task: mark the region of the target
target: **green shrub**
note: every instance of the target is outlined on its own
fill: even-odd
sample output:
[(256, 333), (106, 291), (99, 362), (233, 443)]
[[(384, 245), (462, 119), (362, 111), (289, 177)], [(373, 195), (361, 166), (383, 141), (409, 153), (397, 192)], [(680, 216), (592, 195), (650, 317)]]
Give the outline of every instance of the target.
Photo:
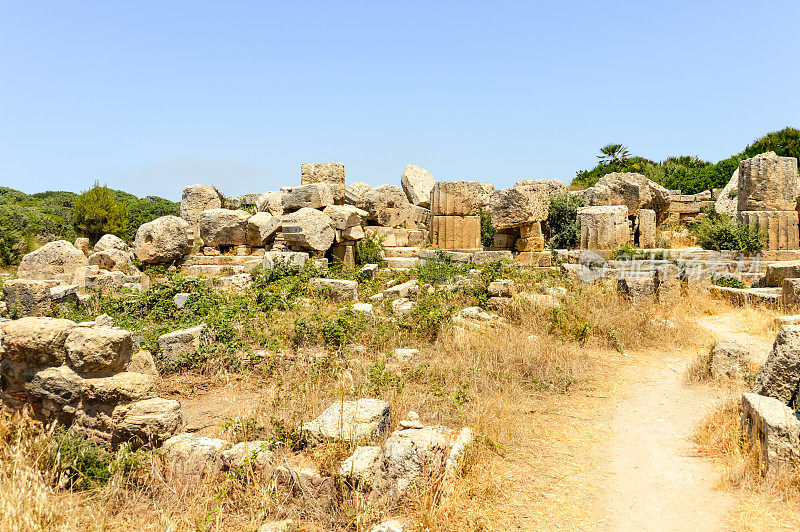
[(496, 232), (496, 229), (492, 223), (491, 218), (491, 214), (488, 210), (484, 210), (483, 207), (479, 207), (479, 211), (481, 226), (481, 242), (483, 247), (493, 247), (494, 243), (494, 236)]
[(758, 232), (753, 230), (747, 225), (736, 221), (725, 215), (706, 215), (690, 229), (696, 235), (697, 244), (704, 249), (713, 250), (733, 250), (754, 253), (763, 249), (765, 243), (763, 238)]
[(573, 195), (567, 192), (562, 194), (554, 196), (550, 198), (549, 212), (547, 224), (549, 230), (551, 247), (555, 249), (573, 249), (578, 243), (580, 235), (580, 228), (577, 217), (577, 210), (584, 205), (584, 201), (582, 197)]
[(356, 242), (356, 253), (355, 260), (357, 265), (372, 264), (380, 264), (383, 260), (383, 253), (385, 249), (384, 241), (383, 237), (374, 232), (370, 231), (365, 233), (364, 237)]
[(76, 227), (80, 233), (88, 237), (93, 241), (96, 241), (105, 234), (114, 234), (118, 236), (123, 236), (128, 227), (128, 208), (126, 203), (117, 200), (113, 191), (106, 186), (100, 186), (96, 181), (93, 187), (79, 196), (74, 203), (73, 210)]
[(459, 274), (468, 272), (468, 268), (454, 264), (451, 255), (443, 251), (438, 251), (436, 260), (424, 260), (419, 263), (415, 270), (416, 276), (420, 284), (425, 284), (438, 285), (446, 283), (452, 280)]
[(734, 277), (730, 276), (720, 276), (712, 275), (711, 282), (713, 284), (719, 286), (731, 288), (738, 288), (740, 289), (747, 288), (747, 285), (740, 280)]

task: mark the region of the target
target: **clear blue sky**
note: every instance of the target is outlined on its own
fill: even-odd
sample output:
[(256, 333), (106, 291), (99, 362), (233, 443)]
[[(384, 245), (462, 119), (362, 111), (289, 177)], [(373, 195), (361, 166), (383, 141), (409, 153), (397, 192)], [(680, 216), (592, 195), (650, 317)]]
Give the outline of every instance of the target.
[(800, 123), (800, 1), (762, 2), (731, 0), (500, 2), (380, 2), (152, 1), (120, 2), (0, 0), (0, 184), (31, 192), (56, 189), (83, 191), (95, 180), (140, 195), (154, 194), (177, 199), (186, 183), (211, 183), (230, 196), (299, 184), (301, 162), (345, 162), (348, 181), (398, 184), (404, 164), (424, 165), (438, 179), (481, 179), (503, 188), (523, 178), (559, 178), (569, 182), (577, 170), (594, 166), (598, 147), (610, 142), (623, 142), (633, 153), (659, 160), (669, 155), (692, 154), (714, 161), (736, 152), (763, 133)]

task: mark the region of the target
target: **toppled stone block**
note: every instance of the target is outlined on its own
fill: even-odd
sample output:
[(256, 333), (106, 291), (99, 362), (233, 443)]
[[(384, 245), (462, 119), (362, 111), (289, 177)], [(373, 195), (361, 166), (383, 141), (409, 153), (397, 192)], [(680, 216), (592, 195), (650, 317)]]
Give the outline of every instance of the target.
[(406, 297), (411, 294), (416, 294), (419, 289), (417, 280), (412, 280), (390, 287), (383, 291), (382, 294), (386, 298)]
[(255, 203), (256, 212), (268, 212), (274, 216), (279, 217), (284, 213), (283, 204), (282, 205), (284, 192), (280, 191), (274, 191), (262, 194), (259, 194)]
[(224, 209), (220, 208), (203, 211), (200, 215), (199, 222), (200, 237), (207, 246), (230, 246), (244, 244), (246, 241), (248, 221), (251, 215), (245, 211)]
[(733, 340), (724, 340), (717, 343), (712, 351), (711, 368), (712, 377), (716, 379), (726, 377), (728, 378), (739, 379), (746, 373), (749, 360), (750, 353), (748, 348)]
[(18, 267), (17, 274), (20, 279), (41, 280), (50, 280), (55, 279), (68, 280), (75, 270), (88, 264), (86, 255), (66, 240), (60, 240), (48, 243), (36, 250), (23, 256)]
[(215, 187), (208, 185), (188, 185), (183, 189), (180, 210), (180, 217), (188, 223), (188, 229), (191, 234), (191, 239), (194, 240), (199, 236), (199, 221), (201, 213), (206, 210), (219, 209), (223, 207), (223, 197)]
[(271, 472), (274, 467), (274, 453), (269, 450), (271, 443), (270, 441), (255, 441), (241, 442), (222, 452), (223, 469), (231, 471), (245, 470), (263, 474)]
[(789, 278), (783, 280), (782, 287), (782, 298), (783, 308), (790, 309), (800, 306), (800, 278)]
[(78, 402), (83, 385), (83, 379), (68, 366), (63, 365), (58, 367), (50, 367), (37, 371), (29, 382), (24, 385), (30, 395), (50, 402), (60, 407)]
[(356, 181), (347, 186), (345, 190), (345, 200), (347, 204), (353, 205), (361, 209), (365, 209), (366, 198), (369, 192), (373, 189), (371, 186), (365, 183)]
[(302, 268), (309, 258), (309, 254), (305, 252), (289, 252), (269, 251), (264, 254), (262, 260), (263, 268), (267, 270), (284, 267), (289, 268)]
[(341, 163), (305, 163), (301, 165), (301, 184), (304, 185), (316, 183), (324, 183), (328, 185), (332, 192), (334, 202), (339, 205), (344, 203), (345, 199), (345, 166)]
[(768, 472), (774, 472), (785, 466), (793, 464), (798, 459), (798, 444), (800, 433), (800, 420), (795, 412), (779, 400), (754, 393), (744, 393), (742, 397), (741, 425), (751, 441), (759, 443), (762, 451), (762, 462)]
[(3, 287), (3, 291), (7, 307), (12, 316), (16, 317), (31, 316), (49, 316), (52, 312), (52, 304), (50, 284), (45, 281), (40, 281), (24, 279), (12, 279), (4, 283)]
[(625, 298), (634, 302), (641, 301), (652, 298), (656, 295), (656, 283), (651, 275), (646, 277), (620, 277), (617, 281), (617, 292)]
[(384, 521), (371, 527), (368, 532), (404, 532), (407, 530), (405, 526), (402, 521), (396, 519), (392, 519), (387, 521)]
[(376, 440), (388, 429), (390, 418), (390, 405), (384, 401), (366, 398), (355, 401), (336, 401), (317, 418), (311, 422), (302, 424), (303, 433), (310, 443), (314, 444), (332, 440), (353, 443)]
[(314, 183), (295, 187), (285, 187), (281, 189), (284, 194), (282, 200), (282, 205), (284, 212), (298, 210), (303, 208), (320, 209), (326, 206), (334, 204), (334, 197), (330, 186), (324, 183)]
[(231, 443), (221, 439), (205, 437), (198, 434), (183, 433), (172, 437), (165, 441), (162, 448), (165, 458), (165, 478), (168, 482), (183, 483), (195, 482), (208, 475), (213, 474), (222, 469), (222, 452), (231, 447)]
[(604, 175), (596, 184), (585, 191), (583, 195), (587, 206), (611, 206), (624, 205), (630, 215), (638, 215), (640, 209), (648, 209), (656, 212), (658, 224), (665, 218), (670, 200), (670, 191), (650, 180), (643, 175), (635, 173), (614, 173)]
[(282, 231), (286, 243), (315, 251), (327, 251), (334, 242), (335, 232), (331, 218), (322, 212), (311, 208), (302, 208), (291, 214), (283, 216)]
[(139, 401), (150, 397), (154, 387), (153, 379), (148, 375), (130, 372), (121, 372), (110, 376), (84, 379), (82, 383), (82, 394), (84, 402), (101, 403), (105, 404), (125, 402)]
[(549, 213), (549, 203), (552, 196), (565, 192), (566, 188), (561, 180), (549, 179), (527, 180), (518, 182), (514, 187), (495, 191), (489, 196), (488, 209), (491, 215), (492, 223), (498, 229), (508, 229), (536, 222), (547, 220)]
[(499, 279), (489, 283), (487, 288), (488, 296), (491, 297), (512, 297), (514, 294), (514, 284), (512, 280), (506, 279)]
[(322, 212), (331, 218), (334, 228), (343, 231), (355, 227), (359, 227), (367, 220), (369, 213), (352, 205), (330, 205), (324, 208)]
[(580, 245), (581, 249), (612, 249), (630, 241), (630, 234), (628, 220), (628, 210), (623, 204), (614, 206), (604, 206), (582, 207), (578, 209), (578, 219), (581, 229)]
[(784, 261), (767, 263), (764, 277), (762, 287), (782, 287), (784, 279), (800, 278), (800, 259), (793, 261)]
[(146, 445), (157, 446), (177, 433), (182, 421), (180, 402), (156, 397), (125, 405), (119, 405), (113, 410), (112, 418), (115, 428), (112, 443), (129, 442), (135, 447)]
[(410, 363), (414, 361), (419, 357), (420, 353), (419, 349), (413, 348), (396, 348), (393, 353), (394, 357), (398, 362), (403, 363)]
[(434, 217), (439, 216), (477, 216), (483, 190), (479, 182), (471, 181), (437, 181), (431, 189), (431, 211)]
[(312, 289), (318, 289), (330, 294), (331, 299), (335, 301), (356, 301), (358, 298), (358, 285), (357, 281), (334, 279), (315, 278), (311, 280), (310, 285)]
[(430, 172), (423, 168), (412, 165), (407, 165), (404, 170), (401, 176), (401, 185), (410, 203), (415, 206), (426, 207), (430, 206), (431, 191), (435, 183), (434, 179)]
[(375, 274), (379, 268), (379, 264), (367, 264), (363, 265), (359, 271), (359, 273), (365, 277), (370, 279), (374, 278)]
[(128, 251), (128, 246), (126, 242), (117, 236), (112, 234), (106, 234), (100, 238), (94, 246), (92, 251), (96, 253), (111, 250)]
[(146, 350), (140, 350), (132, 354), (131, 359), (126, 368), (125, 371), (145, 374), (150, 376), (156, 381), (160, 380), (160, 376), (154, 358), (150, 352)]
[(182, 358), (196, 354), (200, 347), (202, 333), (206, 326), (202, 324), (197, 326), (185, 329), (175, 331), (163, 335), (158, 338), (159, 347), (164, 360), (172, 362), (176, 362)]
[(750, 230), (766, 238), (766, 250), (795, 250), (800, 248), (798, 229), (798, 212), (793, 211), (742, 211), (738, 213), (739, 220), (750, 228)]
[(787, 404), (794, 399), (800, 380), (800, 325), (785, 325), (780, 328), (771, 352), (757, 374), (752, 391), (757, 394), (775, 398)]
[(106, 250), (93, 253), (88, 257), (89, 265), (97, 265), (101, 270), (116, 271), (127, 271), (133, 269), (130, 254), (126, 251), (120, 250), (115, 248), (111, 248)]
[(382, 449), (378, 446), (360, 446), (355, 449), (352, 455), (345, 460), (339, 468), (337, 474), (355, 488), (365, 488), (371, 485), (381, 461), (382, 455)]
[(392, 185), (381, 185), (375, 188), (365, 191), (360, 204), (356, 204), (356, 206), (368, 212), (368, 220), (384, 227), (399, 227), (409, 220), (411, 212), (411, 206), (404, 192), (399, 187)]
[(63, 364), (66, 358), (65, 342), (71, 330), (76, 326), (75, 322), (69, 320), (43, 317), (26, 317), (16, 320), (8, 321), (2, 324), (2, 333), (0, 337), (2, 344), (3, 357), (13, 361), (24, 362), (33, 366), (59, 366)]
[(432, 247), (439, 249), (454, 250), (469, 250), (482, 249), (480, 227), (480, 216), (440, 216), (436, 215), (432, 217), (431, 228), (431, 241)]
[(101, 327), (81, 327), (71, 329), (65, 343), (68, 363), (82, 375), (110, 373), (124, 370), (131, 360), (133, 345), (131, 332), (123, 330)]
[(478, 265), (507, 260), (505, 261), (512, 261), (514, 258), (512, 251), (500, 250), (488, 250), (486, 251), (477, 251), (472, 256), (471, 263)]
[(798, 178), (797, 158), (792, 157), (779, 157), (773, 152), (767, 152), (739, 162), (738, 203), (738, 211), (792, 211), (796, 209)]
[(174, 216), (165, 216), (139, 226), (133, 246), (134, 252), (138, 259), (144, 263), (165, 263), (178, 260), (189, 252), (189, 222)]
[(89, 238), (84, 237), (80, 237), (75, 240), (73, 245), (88, 257), (90, 253), (90, 248), (91, 246)]
[(655, 210), (645, 209), (640, 209), (637, 222), (638, 222), (637, 230), (638, 234), (638, 244), (640, 248), (656, 248), (656, 236), (657, 232), (656, 215)]
[(259, 212), (248, 218), (246, 228), (246, 244), (255, 247), (263, 247), (274, 240), (275, 235), (281, 230), (281, 218), (268, 212)]

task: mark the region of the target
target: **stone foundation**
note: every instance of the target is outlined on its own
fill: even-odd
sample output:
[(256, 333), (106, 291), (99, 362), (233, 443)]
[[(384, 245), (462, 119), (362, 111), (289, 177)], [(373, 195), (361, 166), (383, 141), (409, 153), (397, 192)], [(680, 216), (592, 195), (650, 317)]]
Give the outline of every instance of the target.
[(439, 249), (452, 250), (470, 250), (481, 249), (481, 237), (480, 216), (433, 216), (431, 224), (431, 239), (432, 247)]
[(630, 236), (627, 207), (623, 206), (596, 206), (578, 208), (578, 218), (581, 229), (581, 240), (580, 245), (581, 249), (611, 249), (630, 241)]

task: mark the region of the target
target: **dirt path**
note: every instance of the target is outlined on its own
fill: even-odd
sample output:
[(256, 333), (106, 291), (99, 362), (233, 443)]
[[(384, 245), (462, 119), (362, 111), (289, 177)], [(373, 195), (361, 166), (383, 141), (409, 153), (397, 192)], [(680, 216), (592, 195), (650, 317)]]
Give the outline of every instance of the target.
[(599, 528), (609, 530), (727, 530), (726, 517), (735, 502), (732, 496), (713, 490), (718, 478), (713, 466), (695, 455), (692, 436), (697, 424), (714, 404), (715, 398), (710, 393), (683, 386), (682, 376), (691, 357), (687, 354), (662, 357), (646, 356), (629, 367), (622, 397), (613, 407), (609, 428), (611, 458), (608, 467), (608, 489), (606, 493), (604, 518)]
[[(735, 496), (715, 489), (720, 477), (712, 464), (696, 455), (692, 436), (700, 420), (727, 395), (723, 392), (683, 384), (683, 375), (696, 354), (679, 352), (634, 356), (623, 375), (620, 399), (614, 404), (608, 429), (610, 461), (604, 473), (608, 475), (608, 490), (603, 498), (604, 508), (601, 529), (614, 530), (705, 530), (730, 530), (727, 519), (736, 502)], [(771, 346), (771, 340), (752, 335), (739, 315), (732, 313), (702, 318), (699, 323), (717, 339), (732, 338), (750, 347), (754, 362), (763, 362)]]

